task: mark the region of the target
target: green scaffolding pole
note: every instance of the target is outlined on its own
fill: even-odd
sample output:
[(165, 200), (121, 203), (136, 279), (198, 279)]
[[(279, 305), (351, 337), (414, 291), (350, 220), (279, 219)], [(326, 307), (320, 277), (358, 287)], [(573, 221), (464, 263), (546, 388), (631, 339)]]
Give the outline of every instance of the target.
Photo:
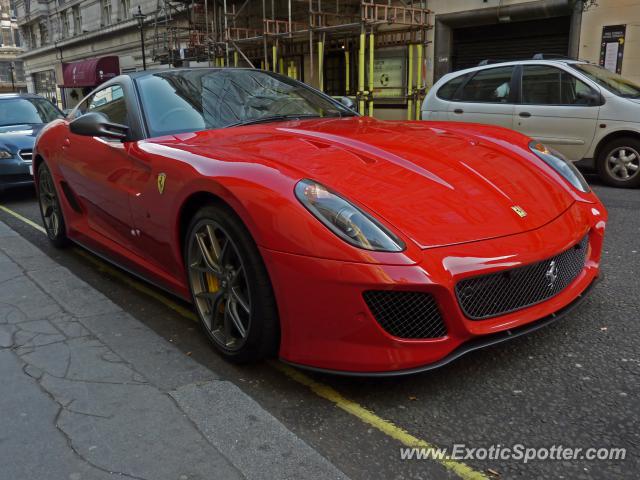
[(374, 87), (374, 34), (372, 30), (369, 36), (369, 93), (368, 112), (368, 116), (373, 117), (374, 107), (373, 93)]

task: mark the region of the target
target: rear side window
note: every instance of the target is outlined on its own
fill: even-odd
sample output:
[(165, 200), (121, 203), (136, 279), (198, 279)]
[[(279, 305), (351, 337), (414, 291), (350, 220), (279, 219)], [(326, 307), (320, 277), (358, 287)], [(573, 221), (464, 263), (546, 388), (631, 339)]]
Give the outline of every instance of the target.
[(543, 65), (527, 65), (523, 67), (522, 84), (522, 103), (536, 105), (588, 105), (588, 95), (595, 96), (598, 94), (593, 89), (566, 71), (554, 67)]
[(440, 87), (437, 92), (438, 97), (444, 100), (452, 100), (456, 99), (456, 95), (455, 95), (459, 88), (464, 82), (468, 78), (468, 74), (464, 74), (452, 79)]
[(499, 67), (478, 71), (464, 87), (459, 98), (463, 101), (474, 102), (497, 103), (506, 103), (509, 101), (511, 80), (514, 68), (513, 66)]

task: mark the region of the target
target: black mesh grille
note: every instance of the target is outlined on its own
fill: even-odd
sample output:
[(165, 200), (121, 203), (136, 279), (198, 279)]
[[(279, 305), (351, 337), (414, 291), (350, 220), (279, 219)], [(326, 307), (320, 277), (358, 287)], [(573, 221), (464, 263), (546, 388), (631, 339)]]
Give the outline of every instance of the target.
[(365, 301), (378, 323), (390, 334), (402, 338), (438, 338), (446, 335), (447, 331), (442, 319), (437, 303), (431, 294), (419, 292), (385, 291), (366, 291), (363, 296)]
[(583, 240), (571, 248), (552, 258), (533, 264), (484, 276), (462, 280), (456, 285), (455, 290), (460, 306), (467, 317), (475, 320), (488, 318), (504, 314), (542, 302), (558, 294), (570, 284), (584, 268), (588, 243), (588, 235)]

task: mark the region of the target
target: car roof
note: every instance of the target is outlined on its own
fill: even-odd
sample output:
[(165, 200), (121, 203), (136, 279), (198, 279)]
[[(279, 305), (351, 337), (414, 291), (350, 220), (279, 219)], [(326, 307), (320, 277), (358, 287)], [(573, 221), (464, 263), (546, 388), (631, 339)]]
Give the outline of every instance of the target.
[(40, 95), (31, 93), (4, 93), (0, 94), (0, 100), (4, 99), (19, 98), (40, 98), (44, 99), (45, 98)]
[[(208, 70), (212, 71), (221, 70), (248, 70), (255, 71), (256, 69), (245, 67), (180, 67), (182, 68), (160, 69), (153, 69), (142, 71), (130, 72), (126, 72), (121, 75), (128, 76), (133, 79), (137, 79), (142, 77), (160, 73), (170, 73), (192, 71), (199, 71)], [(270, 73), (274, 72), (266, 71)]]
[(518, 60), (489, 63), (454, 71), (447, 74), (447, 76), (456, 76), (460, 74), (498, 67), (504, 66), (525, 65), (529, 64), (540, 65), (563, 65), (586, 64), (590, 64), (590, 62), (584, 60), (566, 59), (527, 59), (525, 60)]

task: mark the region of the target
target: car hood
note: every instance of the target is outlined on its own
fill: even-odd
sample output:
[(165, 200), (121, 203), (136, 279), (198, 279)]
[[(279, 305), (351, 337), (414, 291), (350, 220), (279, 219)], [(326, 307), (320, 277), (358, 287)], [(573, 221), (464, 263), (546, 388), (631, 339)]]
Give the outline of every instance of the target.
[(26, 125), (16, 125), (8, 127), (0, 127), (0, 147), (8, 149), (13, 153), (25, 149), (32, 149), (34, 145), (35, 139), (40, 130), (42, 129), (43, 125)]
[[(556, 218), (572, 204), (575, 198), (551, 176), (544, 172), (535, 156), (527, 149), (527, 137), (502, 129), (451, 123), (413, 122), (385, 122), (363, 117), (339, 119), (277, 123), (236, 128), (232, 138), (208, 131), (191, 137), (189, 149), (194, 153), (218, 156), (227, 149), (230, 158), (250, 157), (290, 172), (294, 177), (313, 179), (338, 192), (410, 238), (422, 248), (434, 247), (511, 235), (538, 228)], [(522, 218), (513, 207), (519, 207), (527, 213)]]

